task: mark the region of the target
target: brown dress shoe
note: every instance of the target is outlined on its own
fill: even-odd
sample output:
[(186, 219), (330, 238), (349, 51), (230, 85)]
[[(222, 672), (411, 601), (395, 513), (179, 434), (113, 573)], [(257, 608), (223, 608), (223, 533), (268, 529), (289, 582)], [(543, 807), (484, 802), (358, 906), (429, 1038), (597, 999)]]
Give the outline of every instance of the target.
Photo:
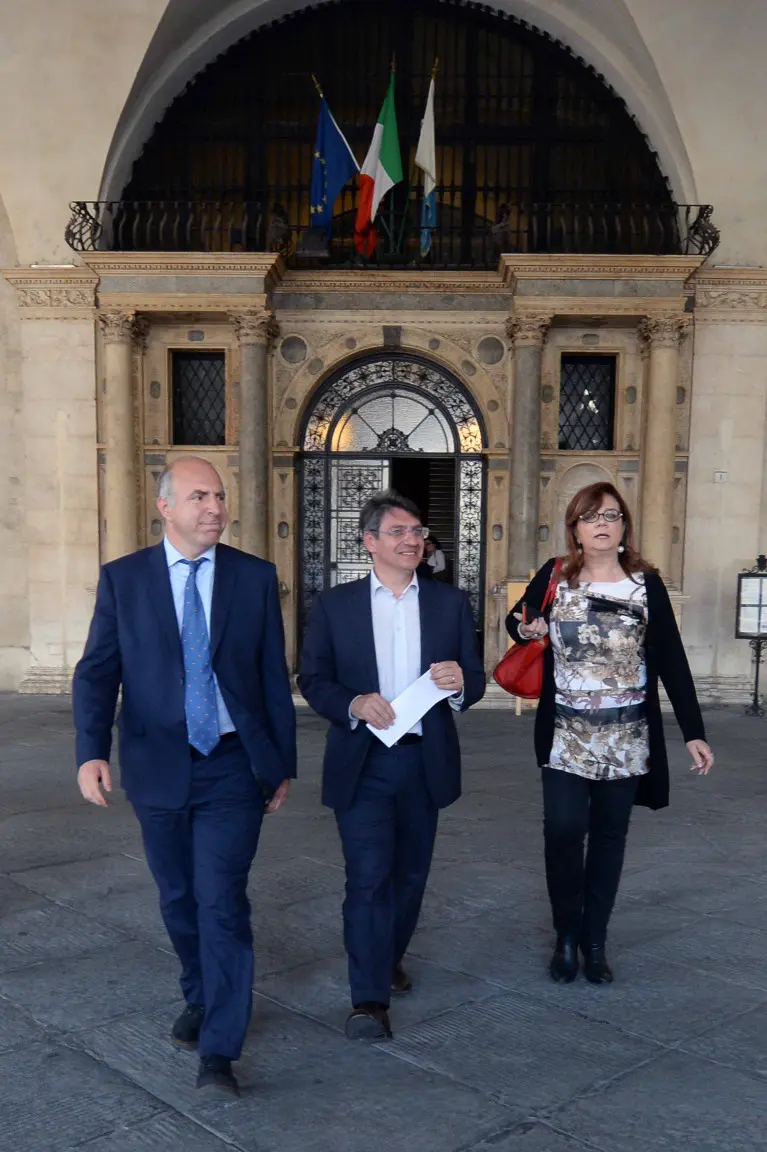
[(389, 1020), (387, 1006), (377, 1003), (367, 1002), (355, 1006), (346, 1021), (345, 1030), (347, 1038), (352, 1039), (370, 1040), (391, 1039), (392, 1033)]
[(391, 981), (391, 992), (398, 995), (403, 995), (409, 993), (413, 990), (413, 983), (400, 962), (394, 968)]

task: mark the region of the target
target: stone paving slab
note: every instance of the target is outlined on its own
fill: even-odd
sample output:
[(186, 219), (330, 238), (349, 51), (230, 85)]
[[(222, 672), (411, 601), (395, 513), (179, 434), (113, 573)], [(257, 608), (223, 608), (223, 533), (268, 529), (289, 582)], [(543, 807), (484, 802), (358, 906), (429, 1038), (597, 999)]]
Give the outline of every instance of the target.
[(51, 959), (65, 959), (81, 956), (126, 941), (124, 934), (67, 908), (48, 903), (41, 904), (14, 912), (0, 919), (0, 973)]
[(745, 1012), (736, 1018), (697, 1037), (684, 1040), (682, 1045), (685, 1050), (724, 1065), (750, 1072), (763, 1079), (767, 1093), (767, 1002), (754, 1010)]
[(23, 1008), (40, 1024), (66, 1032), (94, 1027), (111, 1019), (171, 1003), (179, 997), (178, 967), (175, 955), (132, 941), (127, 941), (83, 956), (65, 960), (58, 958), (0, 974), (0, 995)]
[(79, 803), (74, 776), (68, 701), (0, 696), (0, 1152), (50, 1152), (72, 1148), (101, 1152), (414, 1152), (745, 1152), (761, 1146), (767, 1103), (767, 981), (762, 968), (767, 949), (767, 769), (763, 750), (767, 727), (732, 710), (706, 713), (719, 765), (707, 781), (689, 776), (681, 738), (669, 727), (674, 804), (662, 814), (636, 810), (630, 833), (624, 880), (610, 932), (610, 956), (618, 977), (612, 987), (555, 986), (545, 976), (552, 938), (543, 871), (539, 778), (532, 757), (532, 716), (486, 711), (460, 718), (465, 755), (464, 799), (443, 815), (429, 891), (408, 963), (417, 989), (392, 1005), (395, 1041), (370, 1047), (348, 1044), (342, 1033), (348, 1002), (342, 932), (343, 865), (333, 816), (318, 806), (324, 724), (304, 709), (299, 716), (301, 774), (285, 811), (266, 821), (250, 885), (257, 950), (256, 1012), (239, 1072), (245, 1093), (238, 1104), (200, 1101), (194, 1090), (196, 1056), (172, 1049), (167, 1034), (180, 1007), (177, 978), (131, 808), (117, 792), (104, 812)]
[[(276, 975), (267, 976), (257, 984), (260, 993), (342, 1033), (349, 1009), (347, 967), (346, 956), (339, 950), (337, 955)], [(394, 997), (391, 1007), (391, 1021), (396, 1036), (432, 1017), (440, 1015), (461, 1005), (497, 996), (499, 991), (498, 986), (418, 959), (409, 959), (408, 970), (418, 992), (410, 995)]]
[(553, 1107), (637, 1066), (659, 1053), (656, 1045), (591, 1020), (578, 1019), (558, 1009), (512, 994), (506, 994), (435, 1017), (403, 1034), (394, 1044), (396, 1051), (418, 1065), (479, 1089), (502, 1104), (518, 1107), (524, 1114)]
[(764, 1147), (767, 1086), (750, 1076), (680, 1052), (671, 1052), (617, 1080), (599, 1092), (584, 1096), (559, 1111), (554, 1121), (558, 1127), (609, 1152), (752, 1152)]
[(2, 1094), (2, 1124), (0, 1128), (0, 1148), (5, 1152), (29, 1152), (33, 1149), (64, 1150), (79, 1148), (87, 1141), (121, 1128), (129, 1128), (152, 1117), (160, 1109), (154, 1097), (101, 1063), (92, 1060), (84, 1054), (45, 1041), (0, 1054), (0, 1082)]
[(86, 1147), (88, 1152), (241, 1152), (241, 1148), (229, 1141), (225, 1141), (203, 1127), (174, 1112), (166, 1112), (130, 1129), (122, 1129), (89, 1142)]

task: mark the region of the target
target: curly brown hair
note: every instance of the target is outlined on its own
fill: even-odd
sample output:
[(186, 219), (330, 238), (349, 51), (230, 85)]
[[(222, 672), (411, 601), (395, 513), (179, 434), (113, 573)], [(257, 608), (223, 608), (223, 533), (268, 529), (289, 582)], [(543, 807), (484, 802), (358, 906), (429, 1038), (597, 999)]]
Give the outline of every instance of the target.
[(567, 554), (563, 560), (561, 574), (571, 587), (576, 587), (583, 565), (583, 554), (577, 539), (576, 528), (580, 517), (585, 514), (598, 511), (605, 496), (611, 496), (619, 506), (623, 519), (623, 533), (622, 542), (624, 550), (618, 557), (619, 563), (628, 577), (638, 572), (656, 572), (654, 566), (644, 559), (636, 549), (632, 516), (627, 504), (614, 485), (608, 482), (599, 482), (580, 489), (573, 497), (568, 505), (565, 515)]

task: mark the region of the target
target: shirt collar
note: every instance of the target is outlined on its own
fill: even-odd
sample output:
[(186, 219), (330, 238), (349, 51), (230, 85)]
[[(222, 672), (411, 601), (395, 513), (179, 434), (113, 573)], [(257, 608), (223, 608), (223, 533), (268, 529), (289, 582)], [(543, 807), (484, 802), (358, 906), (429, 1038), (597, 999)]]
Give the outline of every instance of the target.
[[(370, 578), (371, 580), (371, 594), (374, 598), (381, 588), (393, 595), (390, 590), (384, 585), (377, 576), (374, 570), (371, 570)], [(420, 588), (419, 587), (417, 576), (415, 571), (413, 571), (412, 578), (410, 582), (404, 590), (400, 599), (406, 595), (413, 587), (417, 596)]]
[[(166, 536), (163, 541), (168, 567), (171, 568), (178, 563), (183, 561), (188, 563), (188, 559), (172, 544)], [(216, 547), (214, 544), (197, 559), (207, 559), (215, 566), (215, 557)]]

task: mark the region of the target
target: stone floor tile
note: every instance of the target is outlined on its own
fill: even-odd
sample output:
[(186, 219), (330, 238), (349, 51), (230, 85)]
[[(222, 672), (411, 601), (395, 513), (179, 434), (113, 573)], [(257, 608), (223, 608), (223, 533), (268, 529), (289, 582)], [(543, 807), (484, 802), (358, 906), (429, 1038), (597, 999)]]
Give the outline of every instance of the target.
[(615, 980), (611, 985), (593, 986), (581, 976), (569, 985), (556, 984), (542, 974), (539, 980), (523, 987), (524, 994), (539, 1003), (551, 1005), (587, 1019), (604, 1022), (614, 1028), (670, 1046), (707, 1032), (712, 1026), (765, 1003), (767, 999), (763, 990), (725, 980), (718, 976), (630, 951), (614, 962)]
[[(351, 1008), (346, 959), (342, 953), (292, 970), (267, 977), (258, 984), (258, 992), (339, 1031), (343, 1031), (346, 1018)], [(447, 970), (423, 960), (407, 957), (406, 968), (415, 985), (413, 992), (406, 996), (393, 996), (390, 1011), (392, 1027), (396, 1035), (430, 1018), (462, 1004), (475, 1002), (498, 994), (497, 986)]]
[(656, 1045), (620, 1032), (608, 1025), (577, 1018), (554, 1007), (534, 1002), (514, 994), (506, 994), (447, 1012), (408, 1031), (394, 1042), (397, 1053), (423, 1067), (479, 1089), (491, 1098), (524, 1111), (547, 1108), (577, 1096), (605, 1080), (636, 1067), (659, 1050)]
[(161, 1109), (157, 1100), (101, 1063), (94, 1061), (85, 1055), (47, 1041), (0, 1054), (0, 1082), (2, 1086), (2, 1122), (0, 1126), (0, 1151), (12, 1152), (65, 1152), (101, 1135), (148, 1120)]
[(87, 955), (65, 960), (59, 958), (0, 974), (0, 995), (24, 1009), (40, 1024), (66, 1032), (94, 1027), (106, 1021), (129, 1013), (147, 1011), (161, 1004), (171, 1004), (179, 998), (179, 967), (176, 957), (145, 945), (128, 941)]
[(754, 1152), (764, 1146), (764, 1122), (767, 1094), (765, 1083), (747, 1075), (680, 1052), (670, 1052), (616, 1080), (602, 1090), (573, 1101), (556, 1113), (552, 1120), (557, 1127), (610, 1152), (732, 1152)]
[(79, 912), (47, 902), (20, 910), (0, 919), (0, 973), (50, 959), (63, 959), (79, 956), (125, 942), (125, 935), (106, 925), (102, 925)]
[(717, 1024), (704, 1034), (683, 1042), (682, 1047), (687, 1051), (719, 1063), (744, 1070), (764, 1079), (767, 1091), (767, 1002), (762, 1004), (725, 1023)]

